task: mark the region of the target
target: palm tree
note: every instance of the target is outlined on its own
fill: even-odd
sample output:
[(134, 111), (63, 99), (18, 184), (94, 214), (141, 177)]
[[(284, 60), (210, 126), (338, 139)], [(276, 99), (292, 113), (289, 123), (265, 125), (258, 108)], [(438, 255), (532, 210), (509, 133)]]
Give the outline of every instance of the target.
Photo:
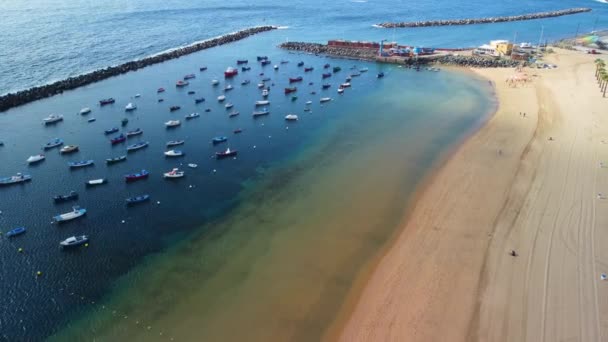
[(594, 61), (596, 65), (596, 78), (598, 77), (599, 71), (600, 69), (605, 67), (605, 62), (601, 59), (599, 58)]
[(603, 91), (606, 76), (608, 76), (608, 72), (606, 72), (606, 70), (602, 68), (603, 69), (600, 69), (598, 76), (598, 80), (600, 88), (600, 91)]
[(604, 82), (603, 93), (603, 97), (606, 97), (606, 91), (608, 87), (608, 73), (604, 73), (603, 75), (602, 73), (602, 79)]
[(597, 71), (596, 72), (596, 79), (599, 83), (601, 80), (601, 75), (602, 73), (606, 73), (606, 69), (603, 67), (599, 67)]

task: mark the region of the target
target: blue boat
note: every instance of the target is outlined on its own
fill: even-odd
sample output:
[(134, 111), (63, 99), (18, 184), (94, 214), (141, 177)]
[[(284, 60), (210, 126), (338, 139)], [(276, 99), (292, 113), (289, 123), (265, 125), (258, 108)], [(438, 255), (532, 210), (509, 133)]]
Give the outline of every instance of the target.
[(26, 175), (19, 173), (17, 173), (17, 175), (9, 177), (4, 178), (0, 178), (0, 186), (4, 185), (8, 185), (26, 182), (31, 181), (32, 177), (31, 175)]
[(227, 141), (229, 139), (225, 136), (221, 136), (219, 137), (215, 137), (212, 139), (212, 143), (215, 145), (216, 144), (222, 143)]
[(243, 72), (251, 70), (251, 67), (244, 67), (246, 66), (242, 67), (241, 69)]
[(51, 149), (59, 146), (63, 144), (64, 142), (62, 139), (56, 138), (52, 140), (44, 145), (43, 148), (45, 150)]
[(83, 216), (86, 214), (87, 210), (78, 206), (74, 206), (72, 210), (70, 212), (54, 216), (53, 219), (58, 223), (63, 222), (70, 221)]
[(20, 235), (26, 232), (26, 229), (23, 227), (19, 227), (14, 229), (13, 229), (7, 232), (6, 235), (8, 237), (13, 237), (19, 235)]
[(119, 128), (117, 127), (113, 127), (113, 128), (105, 130), (104, 133), (107, 135), (112, 134), (119, 131)]
[(142, 134), (143, 134), (143, 130), (142, 130), (139, 128), (138, 128), (134, 130), (131, 130), (127, 132), (126, 133), (127, 138), (128, 138)]
[(138, 150), (148, 146), (149, 143), (147, 142), (141, 142), (127, 146), (127, 151), (129, 152)]
[(72, 162), (68, 162), (68, 164), (70, 167), (71, 168), (77, 168), (89, 166), (94, 164), (94, 161), (92, 160), (84, 160), (82, 161)]
[(151, 195), (145, 194), (144, 195), (136, 196), (128, 198), (126, 200), (127, 205), (133, 205), (145, 202), (149, 200)]

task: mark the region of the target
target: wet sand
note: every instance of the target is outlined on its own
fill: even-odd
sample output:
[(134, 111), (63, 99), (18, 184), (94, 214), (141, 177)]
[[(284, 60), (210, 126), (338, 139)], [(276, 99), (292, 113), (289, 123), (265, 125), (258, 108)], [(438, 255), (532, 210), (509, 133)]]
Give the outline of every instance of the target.
[[(608, 200), (598, 199), (598, 193), (608, 192), (608, 168), (600, 168), (599, 163), (608, 159), (607, 99), (602, 98), (594, 77), (596, 57), (564, 50), (546, 57), (560, 68), (549, 70), (525, 69), (532, 82), (516, 88), (508, 86), (504, 79), (514, 74), (514, 70), (498, 69), (473, 70), (478, 74), (493, 81), (500, 103), (497, 113), (481, 130), (468, 139), (438, 172), (414, 205), (393, 245), (379, 263), (360, 292), (351, 293), (354, 308), (346, 320), (333, 329), (342, 341), (551, 341), (565, 340), (600, 341), (606, 335), (608, 303), (608, 284), (598, 279), (608, 268), (608, 252), (601, 248), (608, 242), (608, 233), (601, 229), (608, 223)], [(517, 250), (518, 257), (509, 256), (510, 250)]]

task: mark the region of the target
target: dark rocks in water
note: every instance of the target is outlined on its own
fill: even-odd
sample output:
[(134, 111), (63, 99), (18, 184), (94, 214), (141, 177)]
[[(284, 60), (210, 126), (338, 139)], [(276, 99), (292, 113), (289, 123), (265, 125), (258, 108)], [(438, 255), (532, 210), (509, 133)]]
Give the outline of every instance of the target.
[(115, 66), (108, 67), (48, 84), (0, 96), (0, 112), (5, 111), (11, 108), (44, 98), (63, 93), (64, 91), (73, 89), (109, 78), (115, 76), (139, 69), (209, 48), (222, 45), (240, 40), (255, 34), (272, 30), (277, 28), (274, 26), (260, 26), (242, 30), (169, 51), (159, 54), (128, 62)]
[(309, 53), (330, 55), (335, 57), (339, 57), (359, 59), (374, 59), (377, 54), (377, 50), (371, 49), (360, 49), (325, 45), (316, 43), (294, 42), (287, 42), (279, 45), (279, 47), (288, 50), (305, 52)]

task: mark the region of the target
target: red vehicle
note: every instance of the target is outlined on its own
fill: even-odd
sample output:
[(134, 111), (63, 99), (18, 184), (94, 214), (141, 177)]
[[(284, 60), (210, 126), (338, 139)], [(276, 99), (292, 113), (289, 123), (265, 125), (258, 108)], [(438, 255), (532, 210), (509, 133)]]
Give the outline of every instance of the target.
[(224, 73), (225, 77), (225, 78), (229, 78), (233, 77), (238, 74), (238, 69), (232, 68), (233, 67), (228, 67)]
[(291, 87), (289, 88), (285, 88), (284, 91), (285, 94), (289, 94), (297, 91), (297, 88), (295, 87)]

